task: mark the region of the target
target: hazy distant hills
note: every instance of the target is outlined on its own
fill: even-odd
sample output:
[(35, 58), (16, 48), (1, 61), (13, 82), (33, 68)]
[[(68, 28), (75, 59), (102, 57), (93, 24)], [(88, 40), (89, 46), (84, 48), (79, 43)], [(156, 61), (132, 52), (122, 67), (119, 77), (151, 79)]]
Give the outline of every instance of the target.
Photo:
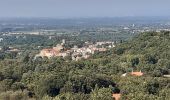
[(60, 25), (64, 25), (81, 24), (87, 24), (91, 25), (98, 24), (123, 24), (128, 23), (126, 24), (131, 23), (144, 23), (142, 24), (147, 23), (151, 23), (149, 24), (153, 23), (162, 22), (170, 21), (170, 18), (168, 17), (118, 17), (112, 18), (106, 17), (108, 18), (74, 18), (66, 19), (62, 18), (64, 19), (48, 18), (0, 18), (0, 23), (15, 24), (43, 24)]

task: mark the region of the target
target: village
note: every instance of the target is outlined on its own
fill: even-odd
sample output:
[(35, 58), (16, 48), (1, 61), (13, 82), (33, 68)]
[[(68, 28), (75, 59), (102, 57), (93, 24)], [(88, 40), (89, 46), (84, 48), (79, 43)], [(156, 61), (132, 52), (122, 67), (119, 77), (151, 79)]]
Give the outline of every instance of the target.
[(85, 42), (85, 46), (84, 46), (80, 48), (77, 48), (79, 47), (75, 45), (73, 48), (69, 49), (64, 47), (65, 43), (66, 43), (65, 39), (63, 39), (61, 44), (57, 44), (55, 47), (46, 49), (42, 49), (39, 54), (38, 53), (35, 57), (35, 59), (38, 57), (43, 57), (41, 58), (48, 57), (46, 58), (59, 57), (64, 57), (62, 58), (69, 56), (71, 56), (71, 59), (75, 61), (77, 61), (83, 59), (87, 59), (96, 52), (104, 52), (108, 50), (110, 48), (111, 48), (115, 47), (114, 42), (107, 41), (103, 42), (97, 42), (94, 44), (89, 42)]

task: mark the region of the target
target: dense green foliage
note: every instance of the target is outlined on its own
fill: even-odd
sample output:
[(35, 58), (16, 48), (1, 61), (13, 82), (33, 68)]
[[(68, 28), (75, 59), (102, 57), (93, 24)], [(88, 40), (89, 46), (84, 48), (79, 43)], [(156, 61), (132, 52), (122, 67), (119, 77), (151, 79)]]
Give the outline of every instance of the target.
[[(148, 33), (143, 33), (133, 39), (123, 43), (119, 44), (114, 48), (106, 52), (98, 53), (94, 54), (90, 59), (75, 62), (70, 60), (66, 58), (39, 59), (33, 60), (33, 54), (28, 54), (16, 59), (11, 59), (5, 58), (0, 61), (0, 99), (5, 100), (25, 100), (29, 99), (48, 100), (112, 100), (112, 93), (122, 93), (121, 99), (124, 100), (168, 100), (170, 95), (170, 78), (164, 78), (163, 75), (170, 74), (170, 32), (146, 32)], [(141, 77), (137, 77), (128, 75), (125, 77), (120, 77), (123, 73), (132, 71), (132, 69), (136, 71), (141, 70), (145, 75)]]

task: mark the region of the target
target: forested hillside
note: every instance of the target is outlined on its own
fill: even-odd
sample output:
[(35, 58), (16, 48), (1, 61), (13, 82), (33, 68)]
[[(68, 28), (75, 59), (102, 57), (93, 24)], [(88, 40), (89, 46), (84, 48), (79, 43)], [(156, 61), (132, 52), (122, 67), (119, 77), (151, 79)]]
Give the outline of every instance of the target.
[[(170, 78), (165, 78), (162, 76), (170, 74), (170, 32), (162, 32), (150, 32), (142, 33), (131, 40), (116, 45), (116, 47), (105, 52), (99, 53), (94, 54), (90, 59), (86, 60), (76, 61), (72, 61), (66, 58), (38, 59), (34, 60), (34, 54), (29, 54), (17, 59), (6, 59), (0, 60), (0, 100), (113, 100), (112, 93), (121, 93), (121, 100), (169, 100), (170, 96)], [(144, 73), (144, 75), (139, 77), (130, 75), (131, 71), (140, 71)], [(123, 77), (121, 75), (127, 72), (127, 75)]]

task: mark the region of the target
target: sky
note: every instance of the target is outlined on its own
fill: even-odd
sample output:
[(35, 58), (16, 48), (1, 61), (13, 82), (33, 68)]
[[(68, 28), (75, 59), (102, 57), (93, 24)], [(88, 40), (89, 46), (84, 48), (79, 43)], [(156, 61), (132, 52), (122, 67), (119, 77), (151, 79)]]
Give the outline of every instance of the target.
[(42, 17), (63, 18), (70, 18), (99, 17), (114, 17), (135, 16), (170, 16), (170, 0), (0, 0), (0, 17)]

